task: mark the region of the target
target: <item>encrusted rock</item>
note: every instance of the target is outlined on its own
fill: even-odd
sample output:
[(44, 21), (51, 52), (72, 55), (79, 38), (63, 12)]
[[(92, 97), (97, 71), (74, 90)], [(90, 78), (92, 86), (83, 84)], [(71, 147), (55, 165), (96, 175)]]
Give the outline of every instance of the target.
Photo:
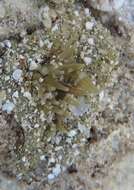
[(112, 12), (119, 9), (124, 5), (122, 4), (126, 1), (124, 0), (87, 0), (87, 3), (96, 9), (107, 12)]

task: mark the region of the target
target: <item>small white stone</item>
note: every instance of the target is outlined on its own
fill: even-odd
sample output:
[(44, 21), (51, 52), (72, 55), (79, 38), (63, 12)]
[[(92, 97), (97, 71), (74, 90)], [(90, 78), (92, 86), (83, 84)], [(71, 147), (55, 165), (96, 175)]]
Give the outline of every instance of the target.
[(2, 110), (8, 112), (6, 113), (11, 113), (15, 107), (14, 103), (9, 101), (8, 99), (5, 104), (2, 106)]
[(47, 48), (50, 49), (51, 49), (51, 48), (53, 44), (53, 42), (50, 42), (49, 39), (46, 39), (44, 42), (45, 45), (47, 45)]
[(55, 175), (51, 173), (48, 175), (48, 180), (50, 180), (50, 181), (54, 179), (55, 177)]
[(43, 123), (46, 119), (45, 115), (43, 111), (41, 111), (40, 118)]
[(88, 57), (84, 57), (84, 61), (86, 65), (90, 65), (92, 62), (92, 58)]
[(63, 158), (62, 154), (61, 156), (60, 154), (58, 157), (59, 160), (62, 160)]
[(58, 31), (59, 28), (58, 25), (59, 24), (55, 24), (52, 28), (52, 32)]
[(72, 138), (76, 136), (77, 134), (76, 130), (71, 130), (70, 132), (69, 130), (68, 136)]
[(24, 87), (21, 87), (21, 93), (24, 93)]
[(119, 152), (120, 148), (120, 144), (119, 137), (117, 136), (113, 136), (112, 139), (111, 143), (113, 151)]
[(10, 80), (10, 76), (5, 76), (5, 81), (6, 81)]
[(24, 60), (25, 60), (25, 56), (21, 55), (19, 55), (19, 59)]
[(21, 173), (19, 173), (16, 177), (19, 182), (22, 178), (23, 174)]
[(46, 28), (51, 28), (52, 24), (51, 15), (50, 14), (50, 10), (48, 6), (44, 6), (46, 7), (41, 8), (39, 12), (39, 18), (41, 22), (42, 20), (42, 22)]
[(89, 128), (79, 122), (78, 124), (78, 128), (81, 133), (82, 133), (87, 137), (91, 136), (90, 135), (90, 131)]
[(88, 22), (90, 21), (86, 22), (85, 26), (86, 28), (86, 30), (92, 30), (94, 25), (94, 23), (92, 22)]
[(87, 40), (89, 45), (94, 45), (94, 39), (92, 38), (90, 38)]
[(17, 69), (13, 72), (12, 76), (15, 81), (18, 82), (22, 80), (22, 70), (21, 69)]
[(78, 18), (79, 14), (78, 10), (75, 10), (74, 12), (75, 16), (77, 16)]
[(39, 128), (41, 126), (39, 124), (35, 124), (34, 127), (35, 128)]
[(83, 50), (80, 54), (81, 59), (84, 59), (84, 56), (85, 54)]
[(22, 161), (25, 162), (26, 162), (26, 157), (24, 157), (26, 156), (22, 157)]
[(88, 8), (84, 8), (86, 9), (84, 11), (86, 16), (90, 16), (90, 12)]
[(40, 84), (41, 83), (45, 80), (44, 79), (40, 77), (39, 80)]
[(57, 177), (61, 172), (61, 167), (58, 163), (54, 169), (53, 167), (53, 171), (52, 171), (55, 177)]
[(38, 68), (38, 64), (33, 60), (30, 60), (29, 66), (29, 70), (32, 71), (37, 69)]
[(39, 46), (42, 48), (44, 45), (44, 43), (41, 39), (39, 42)]
[(40, 160), (45, 160), (45, 155), (41, 155), (40, 158)]
[(19, 96), (19, 95), (18, 91), (15, 91), (12, 95), (13, 98), (18, 98)]
[(79, 155), (80, 153), (80, 151), (76, 149), (74, 152), (74, 155), (75, 157)]
[(72, 24), (75, 25), (76, 25), (76, 21), (74, 20), (72, 20)]
[(51, 49), (53, 44), (54, 43), (49, 43), (47, 47), (49, 48), (47, 49)]
[(28, 92), (24, 92), (23, 96), (30, 100), (31, 100), (31, 93), (27, 91)]
[(102, 101), (104, 100), (104, 95), (105, 97), (104, 92), (105, 91), (101, 91), (99, 94), (99, 100)]
[(10, 41), (9, 40), (5, 40), (4, 43), (5, 47), (7, 48), (11, 48), (11, 46), (12, 46)]

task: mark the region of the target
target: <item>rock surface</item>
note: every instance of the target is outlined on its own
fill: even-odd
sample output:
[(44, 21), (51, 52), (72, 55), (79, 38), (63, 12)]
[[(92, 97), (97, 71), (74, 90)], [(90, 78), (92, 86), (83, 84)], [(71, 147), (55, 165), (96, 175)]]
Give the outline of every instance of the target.
[(91, 7), (95, 10), (92, 11), (94, 15), (100, 19), (103, 24), (107, 25), (108, 28), (112, 28), (112, 31), (114, 28), (114, 33), (116, 32), (120, 34), (118, 35), (122, 35), (126, 36), (129, 35), (129, 31), (133, 28), (134, 28), (134, 2), (131, 0), (110, 0), (99, 0), (101, 1), (93, 0), (87, 0), (87, 6)]
[(87, 0), (87, 3), (93, 7), (93, 8), (103, 11), (107, 12), (111, 12), (118, 11), (123, 5), (125, 1), (126, 0)]

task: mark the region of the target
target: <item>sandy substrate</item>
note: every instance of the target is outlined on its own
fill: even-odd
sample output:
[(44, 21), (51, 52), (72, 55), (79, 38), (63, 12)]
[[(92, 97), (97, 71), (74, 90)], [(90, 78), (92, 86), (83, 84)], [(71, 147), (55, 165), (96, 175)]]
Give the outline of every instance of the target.
[[(18, 158), (16, 152), (22, 149), (25, 139), (25, 122), (22, 127), (21, 123), (16, 121), (17, 119), (10, 113), (14, 105), (9, 102), (5, 105), (6, 97), (5, 91), (0, 89), (0, 105), (4, 110), (0, 109), (0, 168), (1, 172), (0, 177), (0, 190), (86, 190), (134, 190), (134, 104), (134, 88), (133, 84), (134, 80), (134, 63), (133, 59), (134, 55), (134, 38), (132, 24), (126, 39), (118, 35), (114, 35), (114, 40), (120, 51), (119, 64), (117, 68), (112, 74), (108, 84), (106, 86), (98, 95), (96, 99), (97, 103), (97, 107), (94, 111), (90, 113), (90, 129), (80, 128), (80, 142), (74, 140), (76, 130), (73, 129), (68, 132), (67, 146), (64, 146), (64, 138), (62, 145), (58, 143), (61, 136), (56, 136), (49, 144), (49, 138), (47, 139), (46, 152), (49, 153), (48, 157), (40, 156), (40, 161), (37, 168), (33, 172), (29, 172), (24, 179), (23, 177), (23, 173), (17, 173), (16, 162)], [(44, 21), (42, 17), (44, 9), (44, 3), (40, 2), (37, 7), (37, 2), (25, 1), (15, 2), (11, 0), (0, 1), (0, 20), (0, 38), (2, 43), (6, 44), (7, 52), (11, 49), (11, 41), (17, 43), (22, 39), (29, 39), (29, 34), (30, 36), (35, 30), (40, 38), (42, 29), (51, 27), (50, 18), (48, 18)], [(4, 55), (10, 63), (10, 54), (4, 54), (5, 49), (1, 45), (0, 64), (1, 64)], [(27, 161), (25, 157), (21, 157), (22, 163), (27, 168)], [(59, 159), (64, 166), (57, 164), (57, 159)], [(24, 97), (29, 99), (30, 95), (27, 92)], [(88, 28), (92, 27), (89, 21), (86, 26)], [(18, 81), (19, 70), (15, 76)], [(89, 15), (89, 10), (85, 9), (85, 13)], [(18, 86), (13, 84), (12, 88), (18, 88)], [(14, 93), (15, 99), (19, 94)], [(55, 18), (55, 13), (52, 12), (53, 17)], [(21, 44), (27, 44), (25, 40)], [(57, 155), (54, 151), (59, 151)], [(62, 157), (58, 157), (61, 152)], [(92, 40), (88, 41), (92, 44)], [(69, 159), (65, 158), (69, 155)], [(8, 10), (10, 6), (11, 11)], [(29, 111), (32, 112), (33, 108)], [(7, 83), (4, 83), (2, 87)], [(75, 13), (77, 16), (78, 12)], [(2, 75), (3, 70), (0, 74)], [(8, 84), (10, 87), (10, 82)]]

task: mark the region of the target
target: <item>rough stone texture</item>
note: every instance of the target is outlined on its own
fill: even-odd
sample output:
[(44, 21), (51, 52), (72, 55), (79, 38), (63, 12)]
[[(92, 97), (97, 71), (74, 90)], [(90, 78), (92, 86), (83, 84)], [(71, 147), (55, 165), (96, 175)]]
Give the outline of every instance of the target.
[(12, 155), (14, 155), (14, 152), (18, 151), (18, 150), (22, 145), (24, 140), (23, 131), (18, 126), (18, 125), (12, 115), (11, 116), (7, 116), (5, 117), (4, 115), (0, 115), (0, 170), (6, 172), (8, 167), (10, 172), (14, 166), (13, 165), (13, 160), (16, 158)]
[(88, 3), (96, 9), (103, 11), (110, 12), (112, 12), (119, 9), (123, 6), (124, 0), (111, 0), (113, 1), (109, 0), (87, 0)]
[(0, 114), (0, 158), (1, 162), (2, 160), (4, 161), (8, 155), (10, 151), (12, 151), (15, 145), (16, 141), (15, 133), (14, 132), (10, 126), (2, 116)]
[(109, 190), (120, 190), (118, 189), (127, 190), (133, 190), (134, 188), (134, 164), (133, 166), (134, 158), (134, 153), (132, 152), (133, 153), (129, 153), (116, 163), (114, 164), (110, 167), (108, 175), (104, 181), (104, 190), (107, 190), (107, 186)]
[(92, 7), (93, 9), (93, 13), (96, 17), (100, 19), (102, 23), (106, 25), (107, 27), (111, 29), (114, 35), (116, 33), (121, 36), (122, 34), (124, 37), (128, 36), (128, 34), (133, 27), (134, 29), (134, 1), (132, 0), (125, 0), (127, 1), (121, 0), (111, 0), (113, 1), (107, 0), (98, 0), (100, 1), (94, 0), (87, 0), (86, 2), (88, 7)]
[(18, 184), (17, 183), (15, 180), (7, 178), (0, 174), (0, 190), (10, 190), (8, 189), (13, 190), (26, 190), (26, 187), (24, 185)]

